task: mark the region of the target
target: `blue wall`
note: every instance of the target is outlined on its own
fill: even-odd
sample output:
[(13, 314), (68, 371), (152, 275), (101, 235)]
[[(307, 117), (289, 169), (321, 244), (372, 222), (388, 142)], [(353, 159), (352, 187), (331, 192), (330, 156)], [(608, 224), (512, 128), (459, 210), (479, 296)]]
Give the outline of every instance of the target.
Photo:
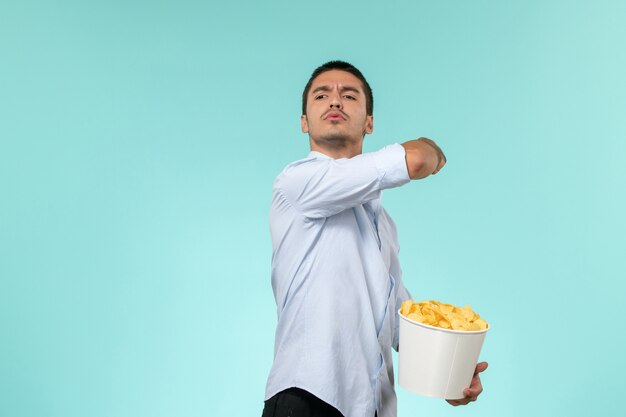
[(440, 175), (386, 192), (383, 202), (398, 224), (405, 283), (416, 297), (471, 305), (492, 324), (481, 356), (491, 364), (483, 376), (485, 391), (479, 401), (459, 411), (442, 401), (419, 397), (398, 387), (399, 415), (554, 416), (618, 415), (624, 384), (624, 300), (626, 212), (626, 104), (625, 3), (621, 1), (572, 2), (568, 1), (317, 1), (6, 1), (0, 2), (0, 415), (25, 417), (260, 416), (266, 377), (272, 360), (275, 307), (270, 284), (269, 206), (273, 179), (285, 164), (308, 153), (308, 139), (299, 131), (300, 93), (314, 67), (337, 57), (352, 62), (366, 74), (375, 94), (375, 133), (366, 139), (366, 151), (426, 135), (440, 143), (449, 161)]

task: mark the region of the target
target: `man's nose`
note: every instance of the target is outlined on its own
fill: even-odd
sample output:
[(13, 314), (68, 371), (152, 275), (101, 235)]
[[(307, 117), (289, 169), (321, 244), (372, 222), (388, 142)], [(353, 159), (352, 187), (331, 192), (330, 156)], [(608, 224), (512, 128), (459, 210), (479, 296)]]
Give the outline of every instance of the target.
[(333, 94), (330, 101), (330, 107), (333, 108), (341, 109), (343, 107), (339, 95), (335, 94)]

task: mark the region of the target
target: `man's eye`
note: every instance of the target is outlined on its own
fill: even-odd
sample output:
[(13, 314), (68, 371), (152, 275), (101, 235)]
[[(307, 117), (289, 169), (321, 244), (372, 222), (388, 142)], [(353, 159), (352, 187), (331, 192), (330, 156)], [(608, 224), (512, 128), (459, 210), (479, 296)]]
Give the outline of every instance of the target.
[(326, 95), (319, 95), (314, 98), (317, 100), (327, 97), (326, 96)]
[(354, 100), (357, 99), (353, 96), (349, 95), (345, 95), (344, 97), (350, 100)]

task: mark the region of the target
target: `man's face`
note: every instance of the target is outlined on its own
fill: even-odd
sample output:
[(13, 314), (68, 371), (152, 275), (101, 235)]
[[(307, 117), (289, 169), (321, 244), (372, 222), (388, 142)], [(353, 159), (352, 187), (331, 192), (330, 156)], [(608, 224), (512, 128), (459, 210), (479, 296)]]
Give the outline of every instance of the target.
[(366, 98), (361, 81), (353, 75), (347, 72), (339, 70), (331, 70), (323, 73), (313, 80), (307, 99), (307, 114), (301, 116), (301, 125), (303, 133), (308, 133), (312, 140), (339, 144), (346, 141), (361, 142), (365, 134), (373, 133), (373, 116), (366, 115)]

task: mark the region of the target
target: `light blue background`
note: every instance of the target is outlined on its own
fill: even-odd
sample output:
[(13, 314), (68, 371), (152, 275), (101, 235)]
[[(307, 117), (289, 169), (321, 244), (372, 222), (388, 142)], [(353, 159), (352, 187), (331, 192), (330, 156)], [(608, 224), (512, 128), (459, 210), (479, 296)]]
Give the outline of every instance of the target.
[(308, 140), (299, 130), (300, 94), (313, 68), (330, 59), (347, 59), (363, 71), (375, 91), (375, 133), (366, 139), (366, 151), (426, 135), (439, 143), (449, 159), (440, 175), (386, 192), (383, 202), (398, 224), (405, 283), (417, 298), (434, 298), (458, 304), (471, 303), (492, 325), (481, 356), (491, 364), (483, 379), (486, 390), (478, 402), (462, 409), (399, 389), (399, 416), (613, 416), (623, 414), (625, 329), (624, 320), (626, 201), (626, 83), (626, 4), (622, 1), (340, 1), (16, 1), (0, 0), (0, 416), (136, 416), (253, 416), (261, 413), (265, 381), (272, 361), (275, 307), (270, 284), (270, 248), (268, 213), (273, 179), (286, 163), (308, 154)]

